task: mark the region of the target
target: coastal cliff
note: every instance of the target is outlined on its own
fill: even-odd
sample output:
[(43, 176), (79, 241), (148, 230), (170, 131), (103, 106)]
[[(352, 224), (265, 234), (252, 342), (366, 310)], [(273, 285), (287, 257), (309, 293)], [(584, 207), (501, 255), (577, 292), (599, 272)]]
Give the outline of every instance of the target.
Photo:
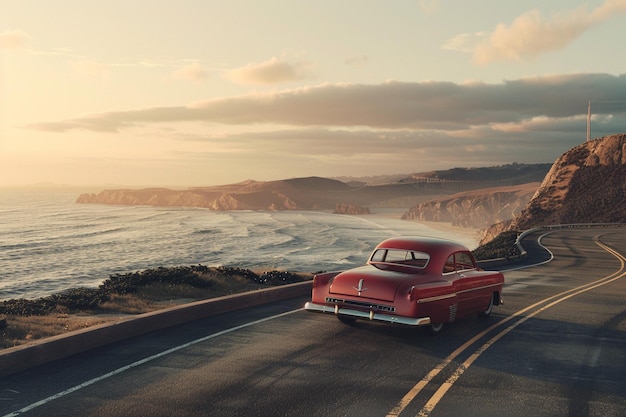
[(557, 159), (532, 198), (521, 212), (511, 221), (494, 225), (485, 232), (482, 242), (487, 241), (504, 231), (511, 230), (525, 230), (535, 227), (558, 224), (581, 223), (626, 223), (626, 134), (615, 134), (582, 143), (568, 151)]
[(455, 194), (444, 198), (427, 201), (412, 208), (402, 216), (402, 219), (424, 221), (447, 222), (457, 226), (472, 228), (483, 229), (495, 223), (502, 222), (514, 218), (525, 206), (539, 187), (540, 183), (530, 183), (516, 186), (488, 188)]

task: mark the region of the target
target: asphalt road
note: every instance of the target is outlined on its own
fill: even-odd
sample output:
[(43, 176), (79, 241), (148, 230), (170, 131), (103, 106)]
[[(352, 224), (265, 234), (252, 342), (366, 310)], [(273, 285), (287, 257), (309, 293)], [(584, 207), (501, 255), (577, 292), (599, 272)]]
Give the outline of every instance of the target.
[(446, 326), (441, 335), (434, 337), (418, 329), (359, 322), (356, 326), (346, 326), (333, 317), (302, 311), (305, 297), (249, 309), (188, 324), (102, 348), (0, 379), (0, 416), (356, 416), (626, 416), (626, 234), (624, 228), (610, 229), (574, 229), (537, 233), (528, 238), (540, 244), (525, 243), (532, 258), (549, 261), (539, 266), (505, 272), (504, 306), (497, 307), (489, 319), (467, 318)]

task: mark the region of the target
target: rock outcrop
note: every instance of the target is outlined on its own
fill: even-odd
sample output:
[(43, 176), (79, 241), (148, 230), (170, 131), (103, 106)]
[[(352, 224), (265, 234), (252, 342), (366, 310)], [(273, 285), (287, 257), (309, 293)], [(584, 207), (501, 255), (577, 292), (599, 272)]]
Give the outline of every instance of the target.
[(509, 223), (495, 225), (485, 232), (483, 241), (487, 241), (501, 231), (510, 230), (525, 230), (535, 227), (560, 224), (601, 223), (626, 222), (626, 134), (615, 134), (583, 143), (573, 148), (557, 159), (532, 198), (523, 210)]
[(342, 214), (357, 215), (370, 214), (370, 210), (366, 207), (362, 207), (357, 205), (345, 203), (338, 203), (335, 208), (334, 211), (335, 214)]
[(511, 223), (511, 228), (521, 230), (537, 226), (556, 224), (585, 223), (626, 222), (626, 134), (608, 136), (583, 143), (567, 152), (558, 158), (528, 205)]

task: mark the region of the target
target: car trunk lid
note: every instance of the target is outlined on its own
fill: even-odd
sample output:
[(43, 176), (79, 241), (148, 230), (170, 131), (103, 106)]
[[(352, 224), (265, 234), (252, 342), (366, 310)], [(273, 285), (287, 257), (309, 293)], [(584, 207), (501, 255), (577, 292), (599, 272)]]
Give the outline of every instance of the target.
[(383, 271), (371, 266), (364, 266), (340, 274), (335, 277), (330, 287), (330, 293), (337, 295), (359, 297), (366, 299), (372, 299), (393, 302), (399, 285), (403, 282), (403, 278), (406, 278), (406, 274), (393, 271)]

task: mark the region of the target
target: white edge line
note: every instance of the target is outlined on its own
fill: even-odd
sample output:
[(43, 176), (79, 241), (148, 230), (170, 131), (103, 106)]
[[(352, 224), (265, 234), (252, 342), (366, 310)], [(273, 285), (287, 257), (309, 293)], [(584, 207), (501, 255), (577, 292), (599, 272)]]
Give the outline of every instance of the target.
[(550, 262), (554, 259), (554, 255), (547, 247), (542, 244), (541, 240), (546, 236), (554, 232), (551, 231), (546, 233), (542, 235), (537, 239), (537, 243), (545, 250), (550, 254), (550, 258), (548, 260), (535, 264), (523, 266), (508, 269), (501, 271), (504, 273), (510, 271), (514, 271), (529, 268), (538, 266), (546, 264)]
[(140, 360), (85, 382), (31, 404), (21, 409), (5, 415), (4, 417), (14, 417), (69, 394), (118, 374), (122, 373), (130, 369), (162, 357), (188, 347), (211, 339), (229, 333), (248, 327), (304, 310), (303, 308), (300, 308), (279, 314), (243, 324), (217, 332), (212, 334), (186, 343), (172, 348)]

